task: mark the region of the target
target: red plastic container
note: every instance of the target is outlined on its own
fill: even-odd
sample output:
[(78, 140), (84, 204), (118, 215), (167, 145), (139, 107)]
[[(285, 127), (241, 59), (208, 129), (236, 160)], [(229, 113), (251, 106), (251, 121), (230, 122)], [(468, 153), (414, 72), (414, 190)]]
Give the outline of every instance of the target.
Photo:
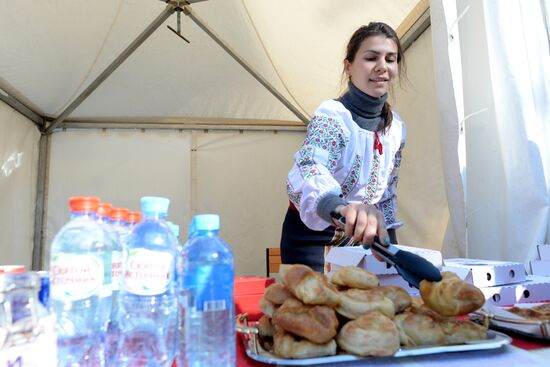
[(236, 314), (241, 314), (245, 313), (249, 315), (248, 317), (249, 321), (257, 321), (263, 315), (259, 308), (259, 302), (263, 295), (266, 287), (275, 282), (274, 278), (252, 277), (235, 277), (235, 291), (234, 295), (235, 303), (235, 310)]

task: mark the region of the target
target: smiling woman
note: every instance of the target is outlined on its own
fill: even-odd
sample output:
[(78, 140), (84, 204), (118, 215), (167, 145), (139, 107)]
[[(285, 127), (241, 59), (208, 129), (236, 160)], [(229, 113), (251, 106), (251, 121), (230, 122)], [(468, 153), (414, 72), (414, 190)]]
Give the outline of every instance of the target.
[[(331, 246), (346, 246), (372, 242), (377, 235), (384, 244), (397, 243), (395, 229), (402, 225), (396, 218), (396, 188), (405, 136), (405, 124), (387, 103), (388, 91), (399, 74), (403, 60), (403, 53), (395, 30), (383, 23), (372, 23), (357, 29), (348, 43), (342, 69), (348, 80), (348, 91), (340, 98), (323, 102), (312, 116), (304, 143), (295, 156), (295, 163), (288, 176), (287, 187), (290, 203), (283, 225), (281, 243), (281, 257), (284, 264), (302, 263), (320, 271), (330, 271), (323, 259)], [(337, 213), (345, 219), (345, 225), (341, 227), (332, 219)]]

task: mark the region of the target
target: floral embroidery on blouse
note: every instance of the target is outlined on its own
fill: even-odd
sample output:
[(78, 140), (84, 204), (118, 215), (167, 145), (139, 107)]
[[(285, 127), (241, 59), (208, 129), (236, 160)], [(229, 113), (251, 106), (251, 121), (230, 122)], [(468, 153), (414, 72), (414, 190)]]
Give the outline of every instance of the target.
[(326, 166), (330, 173), (334, 173), (342, 150), (346, 143), (341, 126), (333, 118), (321, 115), (314, 115), (309, 123), (307, 135), (304, 143), (300, 151), (300, 158), (297, 162), (304, 179), (321, 174), (315, 166), (316, 163), (314, 157), (318, 149), (328, 152), (328, 156)]
[(362, 200), (363, 204), (372, 204), (374, 199), (376, 198), (376, 193), (378, 185), (378, 181), (380, 165), (380, 155), (376, 152), (375, 152), (370, 172), (368, 181), (366, 187), (366, 191), (365, 195)]
[(392, 224), (396, 222), (396, 212), (394, 206), (394, 199), (393, 197), (385, 201), (377, 203), (376, 205), (381, 212), (383, 213), (386, 225), (388, 225)]
[(299, 205), (301, 197), (301, 192), (295, 192), (289, 182), (287, 180), (287, 193), (290, 201), (297, 207), (299, 207)]
[(348, 175), (343, 182), (341, 186), (342, 194), (345, 198), (355, 186), (358, 181), (359, 176), (361, 168), (362, 160), (361, 156), (356, 155), (352, 164), (351, 170)]

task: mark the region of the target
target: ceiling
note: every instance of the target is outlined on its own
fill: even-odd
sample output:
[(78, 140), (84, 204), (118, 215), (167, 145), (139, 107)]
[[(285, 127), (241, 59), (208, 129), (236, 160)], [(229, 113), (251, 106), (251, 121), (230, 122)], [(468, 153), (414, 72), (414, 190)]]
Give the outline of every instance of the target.
[[(181, 12), (181, 34), (191, 42), (186, 42), (167, 27), (177, 28), (177, 13), (173, 14), (73, 111), (66, 117), (71, 120), (184, 122), (212, 121), (224, 123), (236, 120), (245, 123), (271, 122), (301, 124), (300, 119), (217, 44), (190, 17)], [(374, 20), (386, 22), (396, 29), (418, 2), (418, 0), (349, 0), (345, 1), (313, 0), (203, 0), (189, 5), (194, 14), (284, 98), (305, 116), (309, 115), (322, 100), (338, 95), (341, 90), (341, 66), (346, 42), (356, 27)], [(163, 0), (44, 0), (31, 2), (0, 0), (0, 88), (32, 109), (40, 115), (55, 119), (77, 98), (168, 5)]]

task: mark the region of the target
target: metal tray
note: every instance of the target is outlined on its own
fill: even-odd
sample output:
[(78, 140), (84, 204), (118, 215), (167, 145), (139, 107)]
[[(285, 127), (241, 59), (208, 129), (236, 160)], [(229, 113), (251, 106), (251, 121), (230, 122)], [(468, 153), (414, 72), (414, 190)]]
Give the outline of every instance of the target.
[[(259, 341), (258, 330), (255, 323), (248, 325), (245, 318), (241, 317), (237, 319), (237, 330), (242, 337), (247, 355), (254, 360), (268, 364), (292, 366), (310, 366), (310, 365), (372, 360), (374, 358), (365, 358), (348, 354), (338, 354), (333, 356), (299, 359), (285, 359), (277, 356), (263, 349)], [(472, 351), (479, 350), (496, 349), (511, 343), (512, 339), (508, 336), (502, 333), (492, 330), (488, 330), (487, 339), (452, 345), (421, 347), (402, 347), (392, 356), (395, 358), (454, 352)]]
[(523, 335), (547, 341), (550, 341), (550, 320), (536, 320), (523, 318), (520, 316), (507, 312), (502, 309), (498, 309), (485, 307), (482, 309), (477, 311), (470, 315), (471, 320), (482, 323), (486, 326), (499, 330), (512, 332)]

